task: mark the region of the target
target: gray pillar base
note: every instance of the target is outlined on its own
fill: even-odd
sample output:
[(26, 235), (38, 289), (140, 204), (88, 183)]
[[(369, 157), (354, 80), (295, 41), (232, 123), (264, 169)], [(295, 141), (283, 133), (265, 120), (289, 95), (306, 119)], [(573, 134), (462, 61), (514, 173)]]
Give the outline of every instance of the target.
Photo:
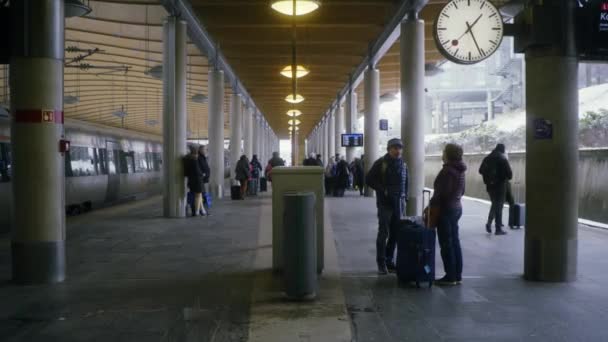
[(64, 281), (66, 276), (66, 266), (65, 241), (37, 242), (12, 242), (11, 246), (12, 252), (12, 278), (16, 283), (23, 284), (33, 284), (56, 283)]
[(224, 198), (224, 187), (221, 185), (211, 185), (211, 193), (215, 198), (220, 199)]
[(566, 240), (562, 239), (557, 240), (539, 239), (526, 239), (525, 244), (525, 254), (524, 279), (532, 281), (555, 282), (571, 282), (576, 280), (577, 268), (577, 258), (578, 240), (574, 239), (570, 239)]

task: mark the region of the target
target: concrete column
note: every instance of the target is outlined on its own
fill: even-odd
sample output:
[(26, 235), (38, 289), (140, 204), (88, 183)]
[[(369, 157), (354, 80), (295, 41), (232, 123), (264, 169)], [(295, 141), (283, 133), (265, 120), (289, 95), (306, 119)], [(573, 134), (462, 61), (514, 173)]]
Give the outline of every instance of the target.
[(344, 132), (345, 128), (344, 121), (344, 117), (345, 115), (343, 106), (338, 105), (335, 112), (335, 148), (336, 154), (340, 154), (341, 158), (345, 156), (345, 150), (342, 146), (341, 141), (341, 136)]
[(212, 67), (209, 72), (208, 82), (209, 104), (208, 132), (209, 142), (209, 162), (211, 171), (210, 180), (210, 187), (212, 194), (218, 198), (223, 198), (225, 169), (224, 158), (224, 72)]
[[(351, 89), (347, 96), (345, 104), (345, 133), (348, 134), (354, 133), (355, 131), (354, 125), (357, 120), (357, 93)], [(350, 148), (346, 147), (346, 159), (348, 163), (352, 162), (354, 158), (354, 148)]]
[(486, 100), (487, 104), (487, 119), (488, 121), (493, 120), (495, 119), (494, 110), (494, 102), (493, 100), (492, 93), (489, 89), (487, 92)]
[(245, 111), (244, 116), (244, 153), (248, 158), (252, 158), (253, 152), (253, 109), (248, 106)]
[(253, 136), (252, 151), (253, 155), (258, 155), (259, 157), (259, 139), (260, 135), (259, 118), (257, 110), (254, 109), (254, 113), (252, 117), (253, 122), (252, 127), (253, 125)]
[[(242, 154), (241, 152), (242, 140), (242, 96), (239, 94), (233, 94), (231, 101), (231, 122), (230, 157), (230, 163), (235, 166), (238, 160)], [(235, 179), (235, 167), (231, 167), (230, 173), (231, 175), (231, 179)]]
[(326, 116), (323, 122), (323, 155), (324, 165), (327, 165), (329, 161), (330, 153), (329, 140), (330, 142), (329, 129), (329, 120), (330, 122), (329, 116)]
[[(12, 182), (12, 238), (11, 242), (12, 262), (12, 280), (20, 284), (47, 283), (63, 282), (66, 275), (65, 235), (64, 154), (59, 151), (59, 142), (63, 137), (63, 70), (64, 48), (64, 0), (38, 0), (29, 2), (21, 1), (11, 2), (12, 13), (16, 18), (13, 28), (13, 55), (10, 62), (11, 112), (11, 143), (13, 163)], [(1, 215), (9, 215), (6, 207)]]
[(329, 125), (328, 129), (328, 133), (329, 157), (335, 157), (336, 151), (335, 136), (336, 138), (336, 127), (335, 122), (336, 114), (334, 109), (333, 113), (330, 113), (329, 119), (328, 121)]
[(266, 124), (263, 120), (262, 124), (261, 135), (260, 143), (261, 145), (261, 155), (257, 157), (259, 158), (264, 158), (267, 156), (266, 149), (266, 141), (267, 133)]
[(401, 92), (402, 96), (401, 107), (401, 117), (402, 121), (401, 132), (401, 137), (404, 144), (404, 159), (408, 167), (409, 186), (407, 207), (406, 211), (409, 216), (421, 215), (423, 209), (422, 194), (424, 187), (424, 163), (425, 151), (424, 147), (425, 117), (426, 108), (425, 103), (425, 52), (424, 41), (425, 25), (424, 21), (411, 18), (401, 23), (401, 45), (400, 49), (401, 63)]
[(564, 26), (566, 47), (531, 47), (526, 52), (526, 79), (527, 83), (526, 96), (527, 123), (526, 136), (527, 153), (526, 160), (526, 215), (524, 275), (527, 280), (557, 282), (576, 280), (577, 275), (578, 217), (578, 93), (577, 89), (578, 65), (574, 46), (573, 5), (569, 2), (563, 3), (572, 6), (563, 8), (565, 20), (560, 21)]
[[(378, 69), (369, 67), (365, 72), (364, 77), (365, 108), (364, 133), (364, 161), (365, 173), (366, 175), (374, 162), (380, 157), (379, 148), (379, 128), (380, 74)], [(366, 186), (365, 193), (365, 197), (374, 197), (374, 191), (370, 188)]]
[(185, 216), (185, 182), (182, 158), (187, 154), (187, 113), (186, 84), (187, 52), (186, 48), (187, 34), (186, 23), (178, 18), (170, 15), (164, 22), (163, 61), (163, 166), (164, 181), (163, 186), (163, 212), (165, 217), (179, 218)]

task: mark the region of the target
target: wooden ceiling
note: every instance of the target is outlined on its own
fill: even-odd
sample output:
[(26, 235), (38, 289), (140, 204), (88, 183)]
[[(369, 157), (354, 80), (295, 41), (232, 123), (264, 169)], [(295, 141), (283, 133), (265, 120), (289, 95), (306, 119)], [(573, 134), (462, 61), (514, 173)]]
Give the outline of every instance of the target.
[[(125, 128), (156, 134), (161, 133), (162, 89), (161, 81), (144, 74), (151, 67), (162, 64), (162, 21), (168, 15), (158, 0), (91, 0), (92, 11), (86, 18), (70, 18), (66, 20), (66, 48), (102, 49), (82, 62), (97, 66), (130, 67), (127, 73), (109, 70), (65, 68), (65, 95), (79, 96), (79, 103), (65, 105), (66, 116), (118, 127), (122, 125), (121, 119), (111, 114), (124, 106), (127, 113), (124, 124)], [(271, 9), (269, 0), (189, 0), (202, 23), (220, 47), (232, 67), (276, 133), (282, 137), (288, 136), (286, 112), (294, 106), (284, 100), (291, 91), (291, 80), (280, 75), (280, 70), (291, 63), (291, 17), (279, 13)], [(302, 112), (301, 137), (305, 137), (320, 119), (366, 54), (369, 44), (377, 38), (394, 14), (402, 0), (323, 0), (318, 11), (297, 18), (297, 61), (310, 69), (310, 74), (298, 80), (298, 92), (307, 99), (294, 107)], [(188, 98), (197, 93), (207, 94), (208, 59), (189, 41)], [(377, 64), (381, 74), (381, 94), (399, 91), (400, 63), (398, 41)], [(435, 47), (431, 32), (434, 19), (446, 0), (430, 0), (419, 16), (426, 21), (426, 62), (434, 62), (443, 59)], [(205, 138), (207, 134), (207, 105), (188, 100), (188, 124), (191, 138)], [(229, 137), (229, 101), (232, 91), (230, 85), (225, 85), (225, 134)], [(359, 95), (358, 107), (362, 111), (364, 103), (362, 83), (356, 88)], [(66, 62), (80, 54), (66, 51)]]

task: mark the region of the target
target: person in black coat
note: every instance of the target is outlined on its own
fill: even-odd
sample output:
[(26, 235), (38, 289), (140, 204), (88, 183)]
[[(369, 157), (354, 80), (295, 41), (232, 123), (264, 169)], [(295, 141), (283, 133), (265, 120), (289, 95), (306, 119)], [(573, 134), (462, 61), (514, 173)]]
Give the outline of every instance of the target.
[(204, 177), (198, 162), (198, 150), (196, 146), (190, 146), (190, 154), (184, 157), (184, 174), (187, 178), (187, 185), (193, 197), (191, 205), (192, 211), (192, 217), (197, 216), (197, 213), (204, 217), (205, 213), (202, 203), (203, 183)]
[(251, 177), (250, 164), (248, 158), (244, 155), (242, 155), (237, 163), (235, 170), (235, 178), (240, 182), (241, 188), (241, 199), (244, 199), (247, 192), (248, 181), (249, 181)]
[(336, 174), (334, 180), (334, 196), (339, 197), (343, 197), (345, 192), (346, 188), (348, 188), (350, 182), (349, 178), (350, 174), (348, 164), (343, 157), (336, 155), (337, 159), (340, 159), (336, 165)]
[(206, 149), (204, 145), (200, 145), (198, 151), (198, 161), (199, 167), (202, 173), (203, 179), (202, 177), (203, 191), (203, 203), (201, 213), (207, 215), (209, 210), (210, 202), (210, 194), (207, 194), (208, 190), (208, 186), (210, 175), (210, 169), (206, 155)]
[(354, 184), (358, 189), (362, 197), (364, 194), (364, 172), (363, 163), (362, 159), (356, 157), (354, 163), (353, 168), (353, 180)]
[(508, 183), (512, 178), (512, 171), (508, 160), (505, 155), (506, 151), (504, 144), (497, 144), (496, 148), (482, 161), (479, 172), (482, 176), (492, 203), (486, 225), (486, 232), (491, 233), (492, 222), (495, 218), (496, 235), (504, 235), (507, 233), (503, 229), (502, 213), (507, 194)]

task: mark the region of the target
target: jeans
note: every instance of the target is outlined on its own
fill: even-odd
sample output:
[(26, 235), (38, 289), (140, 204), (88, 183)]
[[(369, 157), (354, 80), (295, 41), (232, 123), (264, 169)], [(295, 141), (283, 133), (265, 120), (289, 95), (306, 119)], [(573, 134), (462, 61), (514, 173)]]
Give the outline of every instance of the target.
[(400, 219), (399, 214), (398, 202), (396, 207), (393, 205), (378, 204), (378, 213), (379, 227), (376, 244), (377, 254), (377, 260), (378, 266), (394, 265), (394, 253), (396, 245)]
[(459, 236), (459, 229), (458, 222), (462, 215), (462, 208), (442, 208), (439, 217), (437, 231), (439, 243), (441, 250), (441, 255), (446, 273), (446, 278), (451, 281), (460, 281), (462, 278), (463, 260)]
[(491, 225), (492, 222), (495, 218), (495, 224), (498, 229), (503, 226), (502, 216), (503, 212), (503, 209), (507, 194), (507, 182), (489, 187), (487, 189), (492, 204), (488, 215), (488, 219), (487, 223)]

